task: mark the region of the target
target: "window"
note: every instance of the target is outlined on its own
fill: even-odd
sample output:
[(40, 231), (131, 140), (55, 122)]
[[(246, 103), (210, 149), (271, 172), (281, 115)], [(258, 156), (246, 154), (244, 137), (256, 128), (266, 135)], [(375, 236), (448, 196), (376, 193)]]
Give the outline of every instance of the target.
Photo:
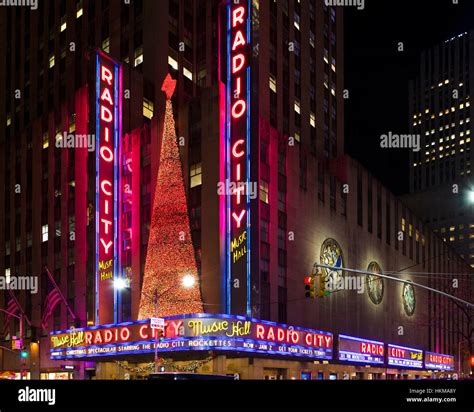
[(134, 56), (134, 65), (135, 67), (143, 63), (143, 46), (139, 46), (135, 51)]
[(104, 39), (102, 43), (102, 49), (105, 53), (109, 53), (110, 51), (110, 39), (109, 37), (105, 39)]
[(154, 110), (154, 106), (153, 102), (145, 98), (143, 100), (143, 116), (151, 120), (153, 118)]
[(202, 170), (201, 163), (197, 163), (190, 166), (190, 187), (193, 188), (198, 186), (202, 184)]
[(42, 226), (42, 242), (44, 242), (48, 241), (48, 224)]
[(269, 188), (268, 183), (262, 180), (260, 183), (260, 200), (267, 204), (269, 203)]
[(7, 284), (11, 282), (10, 281), (11, 272), (10, 268), (6, 268), (5, 270), (5, 274), (6, 282)]
[(261, 241), (264, 242), (269, 243), (269, 222), (265, 220), (261, 220), (260, 227), (260, 233)]
[(270, 74), (269, 77), (269, 86), (271, 90), (275, 93), (277, 92), (277, 84), (275, 76), (274, 76)]
[(170, 55), (168, 58), (168, 65), (175, 70), (178, 70), (179, 66), (177, 61), (173, 58)]
[(49, 58), (49, 68), (50, 68), (54, 67), (55, 63), (55, 56), (53, 55), (52, 54)]
[(191, 71), (184, 67), (183, 70), (183, 75), (187, 78), (192, 81), (193, 80), (193, 76)]

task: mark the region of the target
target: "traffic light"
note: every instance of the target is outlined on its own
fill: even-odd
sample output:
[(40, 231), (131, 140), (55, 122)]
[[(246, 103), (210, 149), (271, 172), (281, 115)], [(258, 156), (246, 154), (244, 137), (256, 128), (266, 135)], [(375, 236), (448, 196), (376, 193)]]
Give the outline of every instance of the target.
[(326, 289), (326, 283), (327, 275), (323, 272), (321, 272), (317, 275), (319, 279), (318, 290), (318, 297), (322, 298), (326, 296), (329, 296), (330, 292)]
[(309, 275), (311, 276), (307, 276), (304, 280), (305, 286), (305, 297), (308, 298), (314, 298), (315, 296), (315, 276), (313, 275)]
[(29, 355), (27, 351), (23, 349), (20, 354), (20, 357), (23, 359), (27, 359)]

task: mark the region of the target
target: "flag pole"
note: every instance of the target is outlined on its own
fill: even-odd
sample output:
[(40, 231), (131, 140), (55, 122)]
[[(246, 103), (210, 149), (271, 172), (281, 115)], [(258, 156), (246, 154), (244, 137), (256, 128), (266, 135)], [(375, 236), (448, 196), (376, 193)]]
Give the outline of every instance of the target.
[(53, 285), (58, 291), (62, 300), (64, 303), (69, 312), (73, 319), (74, 320), (76, 320), (76, 316), (70, 307), (63, 295), (60, 289), (56, 283), (52, 275), (46, 265), (44, 267), (48, 276), (51, 281)]
[[(31, 327), (31, 322), (30, 320), (24, 311), (21, 305), (16, 297), (12, 292), (11, 290), (8, 290), (9, 293), (11, 298), (15, 301), (15, 303), (19, 309), (22, 315), (26, 320), (29, 326)], [(21, 321), (20, 319), (20, 323), (22, 323)], [(20, 316), (19, 318), (21, 318)]]

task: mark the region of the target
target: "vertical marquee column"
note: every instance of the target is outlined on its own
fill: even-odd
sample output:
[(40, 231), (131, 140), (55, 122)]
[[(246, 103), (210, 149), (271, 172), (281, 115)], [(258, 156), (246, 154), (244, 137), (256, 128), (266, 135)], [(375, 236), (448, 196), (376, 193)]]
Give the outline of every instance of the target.
[(101, 52), (97, 52), (96, 59), (96, 209), (96, 246), (95, 311), (95, 324), (117, 323), (118, 319), (119, 297), (114, 287), (114, 279), (121, 276), (120, 212), (121, 186), (121, 170), (120, 166), (121, 150), (121, 119), (122, 71), (120, 65)]
[(226, 107), (226, 163), (227, 209), (227, 293), (226, 300), (228, 313), (251, 315), (250, 310), (250, 162), (250, 45), (250, 0), (229, 0), (227, 7), (227, 74)]

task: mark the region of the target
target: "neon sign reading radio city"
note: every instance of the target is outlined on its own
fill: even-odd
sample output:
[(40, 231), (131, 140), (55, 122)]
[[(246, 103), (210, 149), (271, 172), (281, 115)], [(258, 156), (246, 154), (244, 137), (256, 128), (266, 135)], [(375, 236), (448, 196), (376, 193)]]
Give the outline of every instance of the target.
[[(232, 42), (231, 51), (231, 68), (233, 88), (231, 110), (231, 114), (233, 122), (245, 117), (247, 110), (247, 102), (242, 96), (247, 79), (244, 78), (246, 65), (246, 58), (244, 50), (247, 43), (242, 30), (238, 26), (245, 26), (245, 19), (246, 9), (242, 5), (232, 10), (231, 23), (232, 29), (236, 29)], [(244, 173), (246, 157), (246, 138), (238, 138), (233, 142), (231, 151), (233, 160), (233, 173), (236, 183), (242, 182), (244, 178)], [(246, 207), (244, 203), (242, 193), (244, 189), (244, 185), (238, 185), (235, 193), (237, 207), (232, 212), (232, 218), (236, 228), (241, 228), (246, 212)]]
[(116, 321), (115, 312), (117, 302), (113, 285), (114, 276), (119, 270), (119, 223), (120, 169), (119, 165), (121, 133), (120, 129), (121, 117), (120, 91), (121, 87), (121, 70), (119, 65), (106, 56), (99, 52), (97, 55), (96, 104), (96, 145), (97, 150), (96, 159), (96, 280), (96, 323), (110, 323)]
[(237, 280), (240, 285), (238, 289), (228, 286), (228, 310), (234, 313), (249, 313), (250, 303), (249, 297), (250, 257), (250, 199), (248, 191), (250, 183), (250, 70), (248, 53), (250, 38), (249, 0), (228, 0), (227, 72), (227, 138), (226, 142), (227, 154), (227, 179), (235, 185), (227, 201), (228, 237), (227, 241), (228, 255), (228, 285), (233, 284)]

